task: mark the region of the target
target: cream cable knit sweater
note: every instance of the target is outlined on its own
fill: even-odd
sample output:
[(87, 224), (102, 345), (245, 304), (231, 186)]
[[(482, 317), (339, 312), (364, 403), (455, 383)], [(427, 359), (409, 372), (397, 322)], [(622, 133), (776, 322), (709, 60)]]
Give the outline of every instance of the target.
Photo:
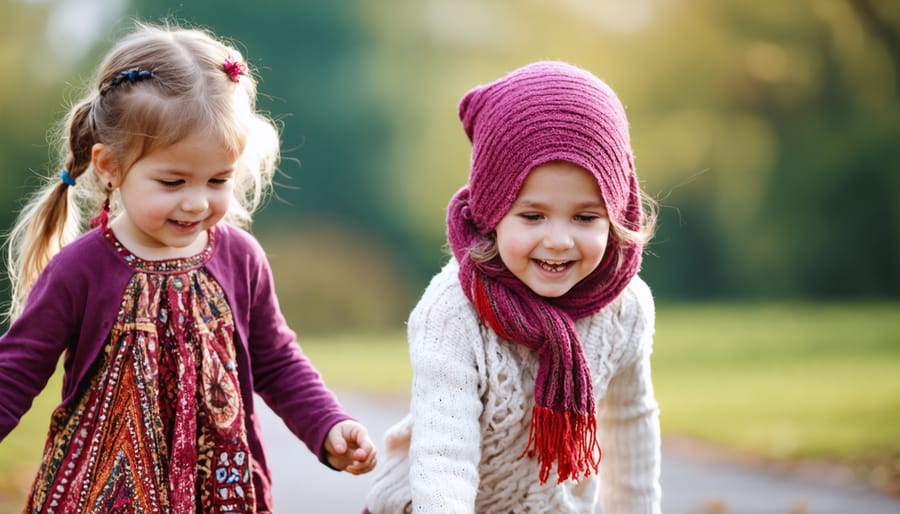
[(461, 289), (457, 276), (458, 265), (452, 260), (433, 279), (409, 319), (408, 329), (413, 379), (410, 413), (387, 432), (383, 453), (366, 501), (372, 514), (423, 513), (596, 513), (599, 500), (604, 514), (660, 512), (660, 457), (658, 411), (651, 382), (650, 365), (655, 306), (648, 286), (637, 276), (616, 300), (596, 314), (576, 323), (592, 373), (598, 418), (598, 434), (603, 453), (599, 475), (556, 485), (554, 470), (548, 483), (539, 486), (537, 461), (521, 456), (528, 439), (537, 362), (529, 349), (499, 339), (495, 333), (479, 323), (475, 311)]

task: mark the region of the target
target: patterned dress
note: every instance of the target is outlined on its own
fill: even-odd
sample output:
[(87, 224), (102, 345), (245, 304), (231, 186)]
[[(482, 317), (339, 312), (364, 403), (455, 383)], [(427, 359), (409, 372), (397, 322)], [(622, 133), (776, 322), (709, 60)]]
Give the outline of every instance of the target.
[(255, 465), (250, 457), (235, 359), (234, 325), (231, 311), (220, 286), (203, 267), (216, 247), (211, 231), (209, 244), (202, 253), (185, 259), (152, 261), (139, 259), (120, 244), (109, 228), (103, 234), (133, 268), (133, 275), (124, 292), (117, 318), (104, 348), (80, 388), (76, 403), (54, 411), (43, 457), (25, 513), (255, 513), (252, 470)]

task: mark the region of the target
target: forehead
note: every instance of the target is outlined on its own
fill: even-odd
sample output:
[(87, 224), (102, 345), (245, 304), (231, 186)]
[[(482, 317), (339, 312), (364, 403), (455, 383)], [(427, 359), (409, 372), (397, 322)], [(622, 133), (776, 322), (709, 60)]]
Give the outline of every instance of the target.
[(114, 145), (139, 158), (181, 143), (186, 140), (201, 139), (212, 148), (227, 148), (236, 153), (242, 153), (247, 143), (249, 132), (248, 120), (253, 116), (246, 114), (249, 110), (241, 95), (231, 95), (216, 102), (209, 98), (199, 101), (192, 97), (161, 98), (158, 94), (146, 91), (137, 91), (120, 101), (127, 101), (127, 106), (122, 106), (129, 114), (107, 138), (111, 141), (120, 141)]
[(169, 145), (155, 148), (137, 160), (132, 166), (144, 169), (166, 171), (184, 175), (196, 172), (217, 172), (226, 171), (234, 167), (236, 161), (239, 157), (233, 149), (218, 138), (202, 133), (192, 134)]
[(552, 197), (557, 201), (563, 198), (585, 202), (603, 203), (599, 185), (592, 174), (580, 166), (564, 161), (554, 161), (537, 166), (528, 173), (517, 196), (516, 203), (537, 201), (545, 197)]

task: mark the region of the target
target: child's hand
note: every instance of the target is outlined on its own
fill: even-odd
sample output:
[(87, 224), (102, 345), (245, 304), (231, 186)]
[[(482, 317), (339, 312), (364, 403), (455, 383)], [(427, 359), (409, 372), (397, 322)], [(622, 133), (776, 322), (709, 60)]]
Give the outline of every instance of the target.
[(367, 429), (361, 424), (352, 420), (345, 420), (334, 425), (329, 431), (325, 441), (325, 447), (328, 463), (336, 469), (346, 471), (355, 475), (363, 474), (372, 470), (376, 464), (376, 451), (374, 445), (369, 436)]

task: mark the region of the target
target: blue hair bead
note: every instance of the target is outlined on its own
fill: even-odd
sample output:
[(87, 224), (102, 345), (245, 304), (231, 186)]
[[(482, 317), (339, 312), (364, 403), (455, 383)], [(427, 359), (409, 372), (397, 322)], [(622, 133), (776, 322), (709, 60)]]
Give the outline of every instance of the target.
[(60, 171), (60, 175), (62, 182), (69, 186), (75, 187), (76, 183), (75, 178), (70, 175), (68, 171), (64, 167)]
[(119, 72), (108, 84), (101, 86), (100, 91), (101, 96), (105, 96), (109, 91), (125, 82), (132, 84), (144, 80), (149, 79), (153, 77), (153, 73), (151, 70), (147, 70), (136, 67)]

